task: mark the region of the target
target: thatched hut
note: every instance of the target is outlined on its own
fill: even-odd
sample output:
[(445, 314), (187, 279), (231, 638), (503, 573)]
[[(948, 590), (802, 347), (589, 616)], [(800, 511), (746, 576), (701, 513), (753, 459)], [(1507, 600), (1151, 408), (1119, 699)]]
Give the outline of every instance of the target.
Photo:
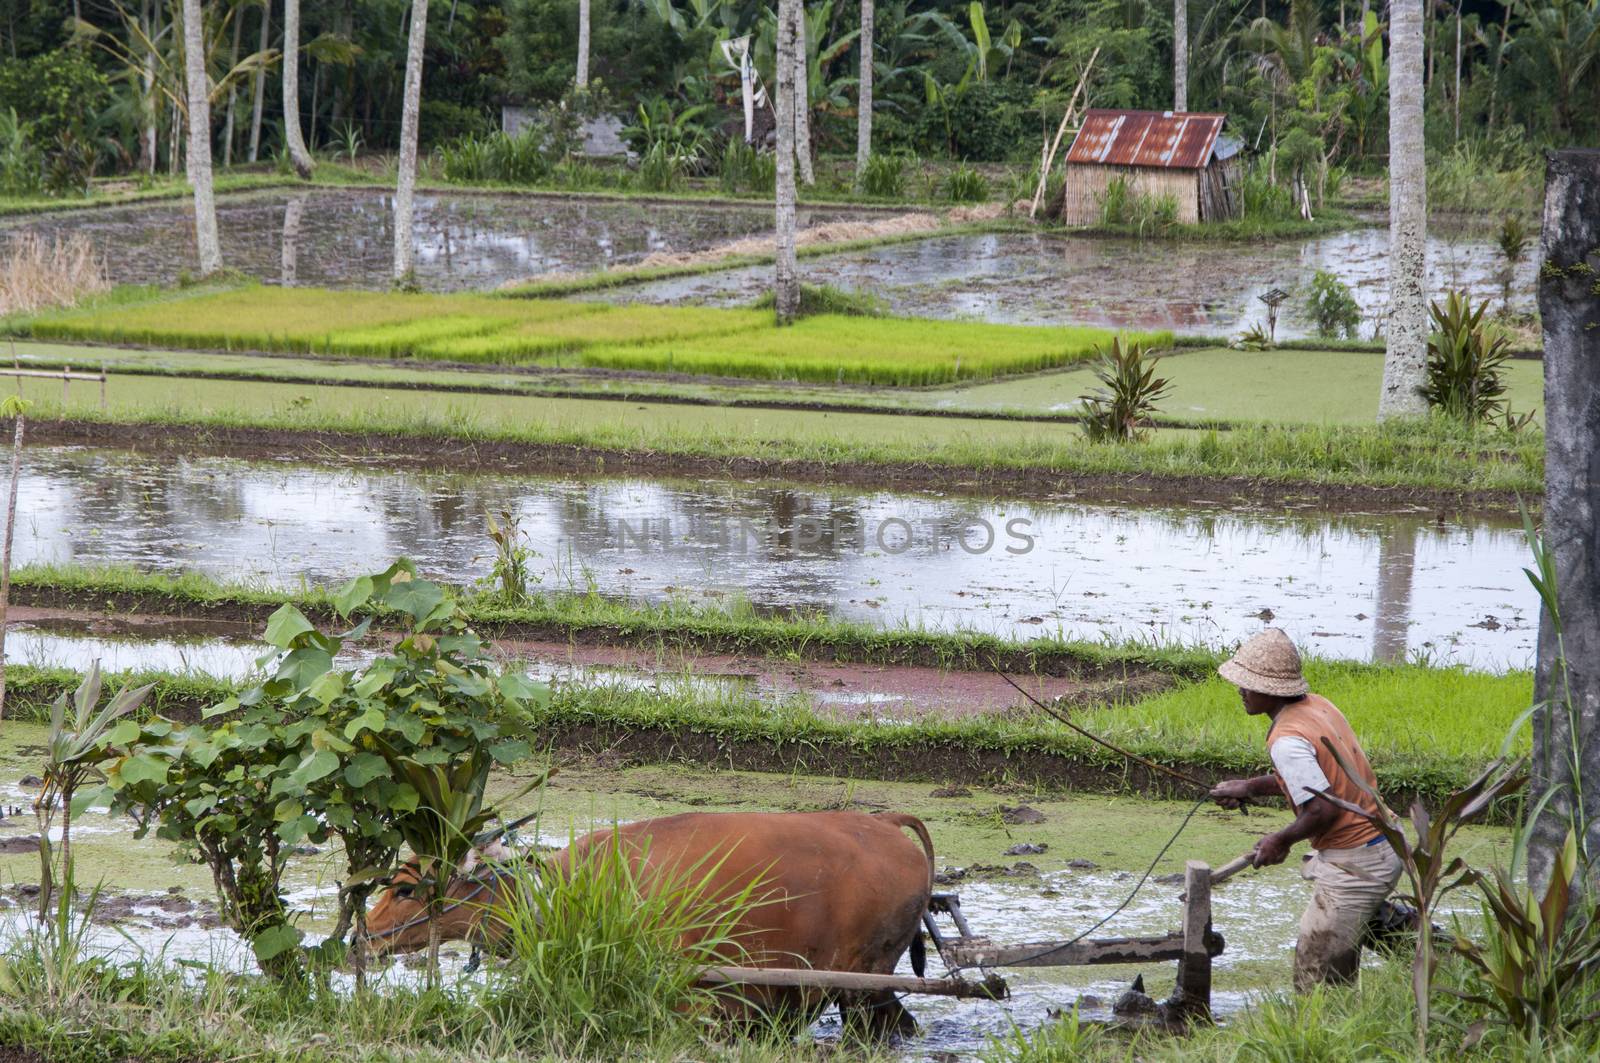
[(1107, 185), (1120, 176), (1127, 181), (1131, 195), (1155, 198), (1170, 195), (1176, 203), (1178, 222), (1192, 223), (1233, 218), (1240, 215), (1238, 141), (1221, 135), (1225, 115), (1209, 114), (1093, 109), (1086, 112), (1082, 125), (1065, 158), (1061, 220), (1068, 225), (1100, 224)]

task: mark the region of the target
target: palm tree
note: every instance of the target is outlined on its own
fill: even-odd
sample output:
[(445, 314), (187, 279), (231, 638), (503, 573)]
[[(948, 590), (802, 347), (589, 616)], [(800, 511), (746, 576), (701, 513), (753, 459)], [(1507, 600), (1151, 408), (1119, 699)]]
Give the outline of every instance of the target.
[(575, 82), (577, 87), (581, 89), (587, 87), (589, 78), (589, 62), (591, 9), (590, 0), (579, 0), (578, 45), (578, 51)]
[[(231, 166), (234, 141), (237, 82), (231, 82), (228, 88), (223, 137), (224, 169)], [(238, 66), (244, 20), (244, 6), (241, 2), (233, 11), (233, 28), (231, 52), (229, 67), (230, 71)]]
[(1426, 178), (1423, 130), (1423, 0), (1391, 0), (1390, 113), (1390, 215), (1389, 302), (1386, 326), (1386, 354), (1379, 408), (1379, 420), (1427, 413), (1427, 403), (1420, 390), (1425, 380), (1428, 325), (1426, 290)]
[(1173, 38), (1174, 42), (1174, 84), (1173, 111), (1178, 112), (1187, 111), (1188, 37), (1187, 14), (1187, 0), (1174, 0)]
[[(251, 127), (247, 160), (253, 164), (258, 158), (265, 91), (266, 63), (264, 62), (256, 69), (253, 92)], [(260, 34), (259, 54), (265, 56), (270, 46), (271, 0), (263, 0)]]
[(871, 152), (873, 93), (873, 45), (875, 12), (873, 0), (861, 0), (860, 51), (856, 176), (856, 184), (859, 190)]
[(184, 43), (189, 133), (187, 159), (188, 177), (193, 190), (200, 276), (208, 276), (220, 271), (222, 265), (214, 200), (211, 146), (210, 82), (206, 71), (204, 36), (200, 0), (183, 0)]
[(803, 0), (796, 6), (794, 16), (794, 54), (793, 71), (795, 84), (794, 111), (795, 156), (801, 181), (808, 186), (814, 184), (809, 119), (809, 56)]
[(795, 235), (796, 218), (795, 159), (796, 66), (795, 59), (800, 0), (779, 0), (776, 50), (777, 54), (776, 175), (775, 184), (776, 226), (775, 304), (777, 321), (780, 325), (792, 322), (798, 312), (799, 300)]
[(298, 96), (299, 24), (300, 0), (285, 0), (282, 75), (282, 92), (285, 144), (296, 172), (303, 179), (308, 179), (312, 173), (314, 163), (302, 137)]
[(413, 215), (418, 146), (418, 134), (423, 51), (425, 42), (428, 0), (413, 0), (404, 86), (403, 109), (398, 170), (398, 183), (394, 209), (394, 279), (399, 283), (409, 282), (414, 271)]

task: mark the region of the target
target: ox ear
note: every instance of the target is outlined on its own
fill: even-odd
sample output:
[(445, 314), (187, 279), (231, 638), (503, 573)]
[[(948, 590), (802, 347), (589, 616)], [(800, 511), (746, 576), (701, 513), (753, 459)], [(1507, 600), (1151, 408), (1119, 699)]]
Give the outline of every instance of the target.
[(514, 854), (510, 848), (505, 845), (502, 839), (496, 838), (482, 848), (481, 853), (484, 858), (492, 861), (504, 863), (514, 859)]
[(475, 847), (470, 849), (457, 869), (457, 873), (464, 876), (471, 875), (481, 861), (480, 850)]

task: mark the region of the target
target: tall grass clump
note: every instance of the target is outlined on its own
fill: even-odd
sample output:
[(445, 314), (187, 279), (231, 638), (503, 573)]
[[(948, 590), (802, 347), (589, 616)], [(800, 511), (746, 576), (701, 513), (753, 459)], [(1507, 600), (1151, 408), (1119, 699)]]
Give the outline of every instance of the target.
[(109, 289), (103, 258), (96, 254), (87, 236), (80, 234), (48, 241), (38, 233), (23, 233), (12, 238), (0, 263), (0, 315), (72, 306), (83, 296)]
[[(883, 298), (866, 291), (849, 291), (830, 285), (802, 285), (798, 316), (802, 317), (821, 314), (848, 316), (885, 317), (889, 315), (889, 303)], [(768, 290), (751, 304), (756, 309), (769, 310), (775, 308), (775, 294)]]
[(982, 173), (972, 166), (964, 162), (957, 165), (950, 173), (944, 183), (944, 198), (953, 203), (973, 203), (987, 200), (990, 193), (989, 183)]
[(908, 165), (915, 161), (902, 154), (874, 154), (869, 157), (861, 179), (861, 193), (874, 198), (895, 199), (905, 198), (906, 176)]
[(469, 135), (439, 147), (436, 152), (444, 180), (454, 183), (495, 183), (527, 185), (547, 179), (553, 170), (543, 129), (532, 127), (515, 134), (498, 131), (481, 137)]
[(754, 147), (735, 137), (728, 140), (720, 163), (719, 180), (723, 191), (731, 195), (743, 192), (771, 193), (775, 187), (776, 160), (774, 155), (757, 151)]
[(649, 853), (614, 832), (561, 869), (519, 864), (508, 869), (506, 904), (492, 915), (504, 928), (503, 948), (509, 957), (493, 977), (485, 1001), (489, 1013), (520, 1043), (588, 1058), (617, 1058), (628, 1049), (689, 1036), (690, 1021), (717, 1008), (719, 994), (697, 983), (704, 966), (740, 964), (745, 952), (739, 933), (741, 922), (758, 901), (759, 879), (730, 891), (713, 881), (724, 854), (712, 853), (691, 865), (642, 871)]

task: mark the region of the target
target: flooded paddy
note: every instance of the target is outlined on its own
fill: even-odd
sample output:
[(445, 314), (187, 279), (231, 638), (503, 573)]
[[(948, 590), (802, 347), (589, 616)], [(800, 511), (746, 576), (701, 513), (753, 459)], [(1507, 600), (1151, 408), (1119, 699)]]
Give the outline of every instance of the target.
[(465, 584), (488, 576), (493, 559), (484, 514), (509, 510), (519, 518), (541, 587), (649, 602), (747, 603), (758, 610), (811, 612), (863, 623), (977, 630), (1020, 639), (1044, 634), (1220, 646), (1274, 623), (1319, 656), (1361, 660), (1419, 657), (1491, 669), (1528, 666), (1538, 625), (1536, 600), (1521, 570), (1527, 559), (1521, 529), (1510, 520), (1419, 512), (1322, 513), (1205, 506), (1099, 504), (1062, 498), (994, 499), (822, 488), (770, 482), (702, 482), (437, 473), (346, 465), (319, 466), (210, 457), (158, 458), (117, 451), (39, 447), (25, 451), (16, 537), (16, 562), (130, 566), (287, 587), (346, 580), (406, 554), (434, 577)]
[[(1224, 335), (1266, 319), (1258, 296), (1275, 287), (1297, 293), (1280, 311), (1279, 338), (1306, 337), (1312, 330), (1300, 307), (1299, 293), (1318, 270), (1329, 270), (1350, 286), (1363, 314), (1360, 339), (1370, 338), (1387, 303), (1388, 230), (1365, 227), (1308, 239), (1240, 242), (1140, 240), (1031, 233), (1004, 233), (942, 237), (805, 259), (799, 268), (804, 282), (872, 293), (885, 299), (895, 314), (1035, 325), (1078, 324)], [(1428, 288), (1435, 298), (1450, 288), (1465, 288), (1477, 299), (1500, 301), (1503, 260), (1489, 233), (1435, 229), (1428, 241)], [(590, 294), (587, 298), (672, 304), (743, 305), (771, 287), (770, 267), (753, 267), (653, 282)], [(1535, 301), (1534, 261), (1519, 266), (1512, 284), (1512, 308), (1531, 311)]]
[[(1037, 795), (983, 790), (952, 798), (932, 798), (926, 785), (652, 767), (616, 770), (578, 762), (564, 766), (537, 802), (545, 810), (538, 829), (524, 832), (521, 841), (563, 846), (574, 830), (691, 810), (796, 810), (829, 807), (890, 808), (923, 817), (935, 842), (937, 865), (949, 880), (938, 888), (957, 891), (974, 931), (1004, 943), (1070, 938), (1088, 929), (1129, 894), (1156, 851), (1182, 820), (1187, 804), (1124, 798)], [(172, 846), (152, 838), (133, 840), (130, 823), (99, 809), (75, 818), (74, 841), (83, 883), (114, 882), (113, 901), (93, 937), (95, 947), (124, 959), (163, 956), (250, 970), (249, 951), (232, 932), (214, 925), (209, 875), (201, 865), (174, 861)], [(938, 998), (913, 998), (907, 1002), (922, 1024), (922, 1034), (901, 1046), (907, 1059), (969, 1057), (993, 1035), (1046, 1023), (1052, 1011), (1081, 1003), (1086, 1018), (1109, 1019), (1111, 1002), (1141, 972), (1151, 995), (1160, 1000), (1172, 990), (1175, 964), (1007, 970), (1013, 997), (1005, 1002), (959, 1002)], [(1291, 864), (1243, 874), (1215, 891), (1213, 920), (1228, 944), (1215, 964), (1214, 1010), (1223, 1022), (1261, 994), (1286, 990), (1291, 949), (1307, 890)], [(1176, 875), (1186, 859), (1203, 859), (1218, 867), (1283, 818), (1276, 811), (1243, 816), (1211, 809), (1198, 814), (1131, 904), (1095, 936), (1157, 934), (1177, 929), (1181, 914)], [(285, 884), (301, 925), (312, 941), (327, 931), (342, 856), (331, 848), (294, 857)], [(3, 844), (37, 831), (31, 814), (0, 821), (0, 938), (20, 931), (27, 918), (26, 886), (37, 881), (37, 856)], [(37, 791), (19, 780), (35, 770), (44, 728), (9, 723), (0, 746), (0, 805), (26, 805)], [(1459, 838), (1458, 851), (1477, 866), (1490, 859), (1504, 832), (1472, 827)], [(1006, 827), (992, 811), (1021, 800), (1040, 814), (1041, 823)], [(452, 945), (445, 958), (446, 979), (458, 981), (466, 950)], [(378, 977), (398, 983), (419, 977), (403, 963), (388, 968)], [(837, 1036), (838, 1024), (830, 1015), (816, 1025), (819, 1037)], [(1021, 842), (1044, 850), (1020, 857), (1005, 852)], [(491, 789), (503, 793), (511, 780), (496, 777)], [(932, 956), (929, 973), (943, 971)]]
[[(771, 208), (451, 192), (417, 194), (415, 210), (416, 276), (421, 287), (429, 291), (482, 290), (547, 271), (588, 271), (633, 263), (652, 253), (698, 251), (740, 238), (772, 232)], [(217, 211), (224, 260), (228, 267), (270, 284), (388, 289), (392, 282), (392, 194), (383, 190), (319, 189), (219, 196)], [(178, 201), (103, 208), (0, 221), (0, 244), (16, 233), (37, 232), (50, 239), (83, 233), (105, 259), (110, 281), (169, 284), (197, 268), (191, 205)], [(861, 211), (803, 208), (797, 214), (797, 226), (870, 215)]]

